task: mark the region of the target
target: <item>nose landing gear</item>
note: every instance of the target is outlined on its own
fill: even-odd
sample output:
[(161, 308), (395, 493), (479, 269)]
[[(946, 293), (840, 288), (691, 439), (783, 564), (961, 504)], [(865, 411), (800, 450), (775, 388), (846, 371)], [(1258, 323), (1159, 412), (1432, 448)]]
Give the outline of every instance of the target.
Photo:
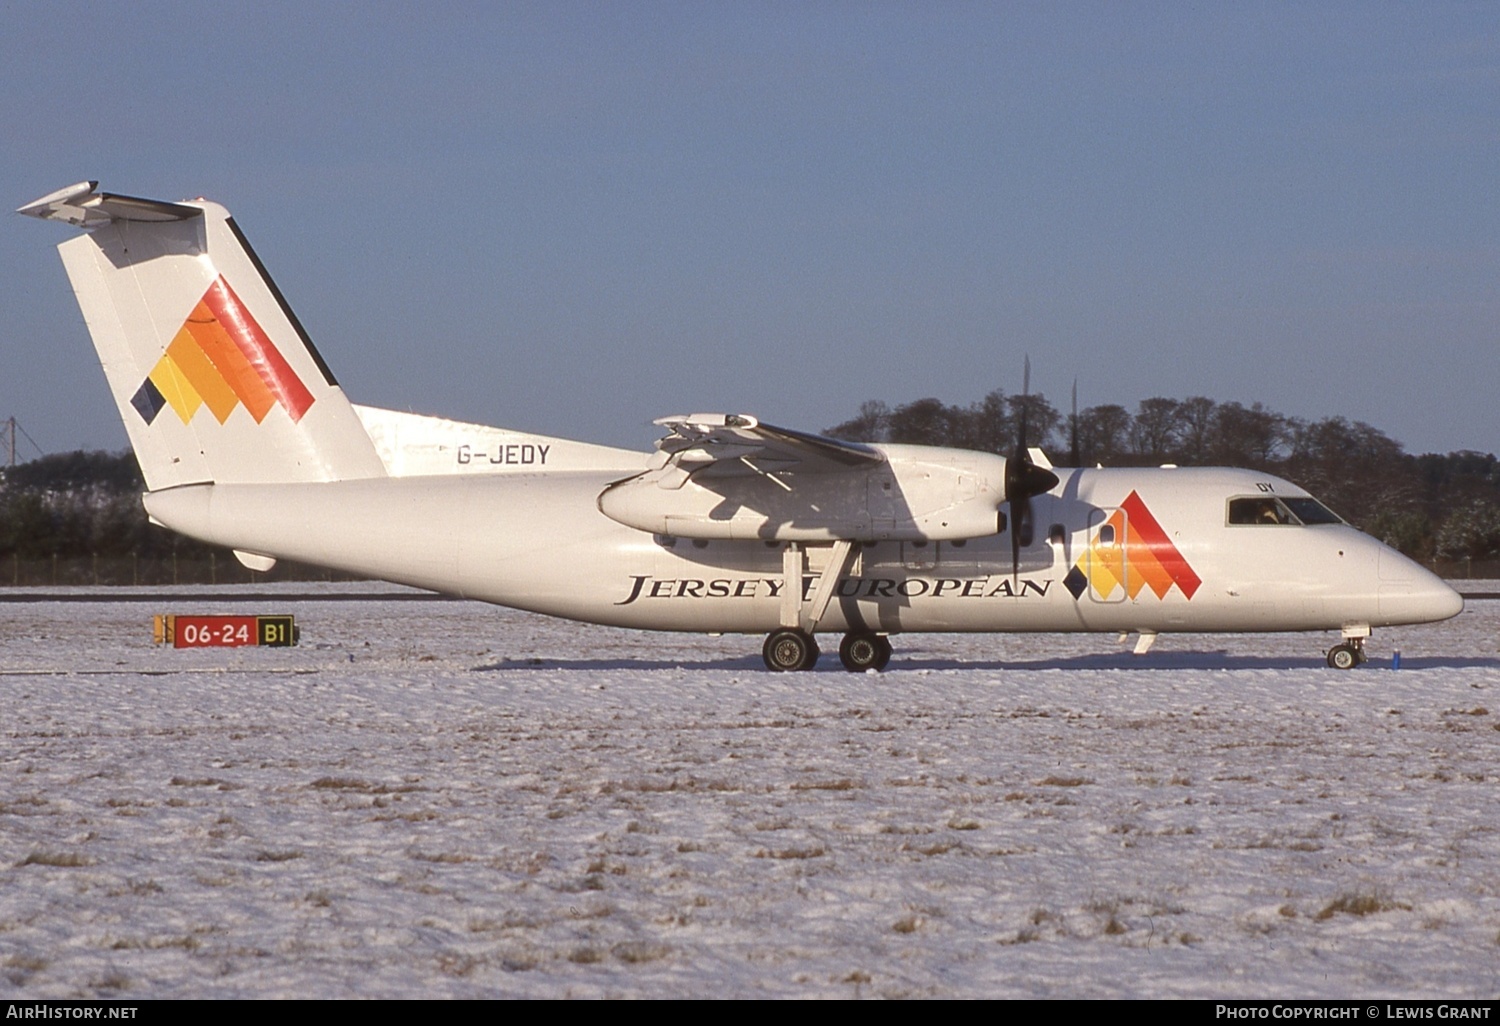
[(1343, 641), (1329, 650), (1326, 655), (1328, 667), (1343, 670), (1349, 670), (1367, 661), (1364, 644), (1371, 632), (1368, 623), (1348, 622), (1342, 628)]
[(1367, 661), (1368, 658), (1363, 645), (1363, 638), (1356, 637), (1333, 647), (1327, 652), (1327, 663), (1329, 667), (1342, 670), (1348, 670)]

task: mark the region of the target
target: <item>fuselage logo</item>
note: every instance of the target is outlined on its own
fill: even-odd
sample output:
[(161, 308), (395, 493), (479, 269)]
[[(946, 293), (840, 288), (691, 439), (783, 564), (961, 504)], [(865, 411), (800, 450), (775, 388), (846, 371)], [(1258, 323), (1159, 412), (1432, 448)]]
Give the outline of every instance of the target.
[(1121, 588), (1132, 600), (1147, 586), (1161, 600), (1175, 584), (1186, 599), (1191, 599), (1202, 582), (1136, 492), (1132, 491), (1123, 503), (1091, 535), (1088, 547), (1080, 556), (1064, 580), (1065, 587), (1079, 600), (1088, 588), (1098, 600), (1109, 600)]
[(277, 404), (296, 422), (300, 420), (315, 399), (222, 275), (211, 284), (130, 401), (148, 424), (167, 406), (186, 424), (205, 405), (221, 425), (242, 404), (258, 425)]

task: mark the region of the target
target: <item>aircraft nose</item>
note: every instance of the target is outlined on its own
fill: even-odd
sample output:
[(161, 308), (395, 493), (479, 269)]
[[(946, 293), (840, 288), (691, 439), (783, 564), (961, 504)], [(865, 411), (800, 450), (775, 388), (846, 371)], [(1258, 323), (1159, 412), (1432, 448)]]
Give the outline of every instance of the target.
[[(1401, 622), (1415, 623), (1445, 620), (1455, 616), (1462, 611), (1464, 604), (1460, 594), (1436, 576), (1432, 576), (1430, 582), (1413, 582), (1398, 586), (1382, 585), (1380, 603), (1383, 613), (1392, 605)], [(1395, 591), (1394, 596), (1388, 596), (1388, 591)]]
[(1439, 577), (1400, 554), (1388, 550), (1381, 553), (1379, 564), (1380, 586), (1379, 604), (1382, 617), (1392, 623), (1419, 623), (1446, 620), (1460, 613), (1464, 606), (1462, 596)]
[(1438, 578), (1434, 577), (1437, 586), (1424, 596), (1428, 609), (1435, 620), (1447, 619), (1459, 614), (1464, 609), (1464, 601), (1460, 593)]

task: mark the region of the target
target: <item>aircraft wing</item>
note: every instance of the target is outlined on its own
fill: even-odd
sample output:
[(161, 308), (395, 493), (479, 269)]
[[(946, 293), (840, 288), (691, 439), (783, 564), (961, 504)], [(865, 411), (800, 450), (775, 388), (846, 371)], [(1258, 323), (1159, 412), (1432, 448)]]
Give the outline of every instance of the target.
[[(770, 477), (784, 471), (818, 474), (870, 468), (886, 462), (885, 455), (871, 446), (827, 438), (766, 424), (747, 414), (693, 414), (659, 418), (653, 423), (669, 428), (668, 434), (657, 442), (658, 455), (653, 461), (657, 486), (670, 489), (680, 488), (689, 477), (702, 478), (734, 477), (752, 474)], [(784, 488), (790, 487), (778, 477), (773, 478)]]
[(997, 534), (997, 512), (1006, 461), (1000, 456), (957, 450), (878, 446), (842, 441), (765, 424), (750, 415), (695, 414), (662, 418), (654, 422), (668, 429), (645, 472), (610, 484), (598, 497), (599, 511), (619, 523), (669, 538), (748, 540), (779, 542), (911, 540), (953, 540)]
[(871, 476), (889, 470), (886, 454), (873, 446), (836, 440), (764, 424), (751, 415), (715, 413), (664, 417), (654, 422), (668, 429), (645, 472), (610, 484), (598, 497), (599, 511), (618, 522), (656, 534), (697, 539), (826, 540), (862, 538), (871, 533), (868, 493)]

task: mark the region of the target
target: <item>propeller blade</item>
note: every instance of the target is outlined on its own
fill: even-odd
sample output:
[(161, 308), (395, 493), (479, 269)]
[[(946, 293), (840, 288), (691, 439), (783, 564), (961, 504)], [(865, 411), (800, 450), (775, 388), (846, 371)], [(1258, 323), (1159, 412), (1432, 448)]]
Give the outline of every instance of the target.
[(1011, 503), (1011, 544), (1013, 563), (1013, 591), (1018, 584), (1019, 557), (1021, 546), (1022, 516), (1029, 515), (1029, 500), (1022, 499)]
[(1082, 465), (1079, 444), (1077, 390), (1077, 381), (1075, 377), (1072, 387), (1072, 410), (1070, 420), (1070, 465), (1076, 468)]
[(1059, 478), (1049, 470), (1036, 465), (1031, 458), (1028, 445), (1029, 393), (1030, 362), (1027, 354), (1024, 364), (1020, 430), (1015, 453), (1006, 463), (1004, 500), (1009, 508), (1009, 522), (1013, 563), (1013, 582), (1018, 579), (1020, 550), (1023, 544), (1030, 545), (1033, 535), (1030, 500), (1032, 496), (1046, 493), (1059, 484)]
[(1030, 372), (1029, 353), (1024, 358), (1022, 403), (1021, 408), (1021, 421), (1018, 435), (1017, 450), (1017, 456), (1024, 462), (1029, 461), (1027, 450), (1028, 423), (1030, 403), (1029, 398), (1029, 382)]
[(1023, 446), (1018, 446), (1017, 454), (1007, 462), (1005, 472), (1005, 501), (1007, 505), (1013, 561), (1013, 578), (1018, 578), (1020, 549), (1023, 544), (1030, 545), (1033, 538), (1030, 497), (1048, 492), (1058, 485), (1059, 479), (1055, 473), (1032, 462), (1028, 452)]

